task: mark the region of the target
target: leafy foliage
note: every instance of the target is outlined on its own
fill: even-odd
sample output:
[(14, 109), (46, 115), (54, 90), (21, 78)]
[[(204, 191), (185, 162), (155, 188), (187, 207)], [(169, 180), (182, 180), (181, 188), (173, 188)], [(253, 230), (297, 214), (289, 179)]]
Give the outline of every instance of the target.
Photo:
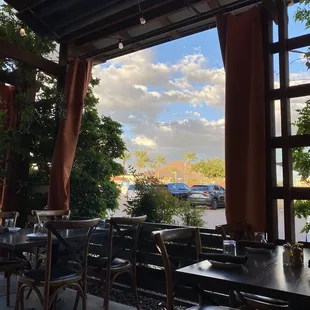
[(191, 170), (201, 174), (206, 177), (209, 178), (224, 178), (225, 176), (225, 164), (223, 160), (218, 158), (214, 158), (216, 159), (212, 159), (202, 160), (197, 163), (193, 165), (192, 164)]
[[(309, 184), (310, 168), (310, 153), (309, 147), (300, 147), (298, 148), (294, 148), (292, 152), (293, 161), (294, 165), (294, 169), (298, 171), (301, 176), (302, 181)], [(310, 134), (310, 100), (308, 100), (303, 108), (298, 110), (299, 116), (297, 120), (294, 124), (297, 128), (297, 134), (299, 135)], [(310, 28), (310, 0), (300, 0), (299, 6), (295, 14), (295, 20), (305, 23), (305, 28)], [(295, 215), (299, 218), (303, 218), (307, 221), (308, 217), (310, 214), (310, 201), (294, 201), (294, 209)], [(303, 55), (306, 61), (305, 63), (308, 69), (310, 68), (310, 52), (307, 52)], [(301, 232), (304, 233), (308, 233), (310, 230), (310, 224), (306, 223)]]
[(204, 221), (202, 220), (203, 210), (193, 209), (190, 206), (189, 202), (185, 201), (181, 201), (168, 192), (166, 188), (157, 178), (152, 175), (148, 176), (144, 176), (136, 175), (135, 178), (136, 198), (126, 204), (126, 213), (131, 216), (136, 216), (147, 215), (147, 221), (149, 222), (169, 224), (179, 224), (177, 220), (178, 216), (181, 220), (181, 224), (191, 226), (204, 226)]
[(150, 160), (148, 153), (145, 151), (136, 151), (135, 154), (137, 161), (136, 165), (138, 173), (140, 173), (142, 168), (143, 169), (146, 168), (146, 164), (151, 161)]
[[(20, 93), (15, 96), (15, 104), (18, 109), (20, 117), (20, 127), (16, 130), (9, 130), (3, 131), (3, 126), (0, 126), (0, 136), (1, 140), (0, 151), (1, 159), (3, 163), (9, 145), (14, 153), (14, 160), (21, 158), (24, 164), (24, 179), (20, 181), (19, 191), (25, 191), (25, 198), (20, 210), (25, 213), (34, 208), (40, 209), (46, 206), (47, 198), (47, 192), (36, 192), (35, 187), (48, 185), (56, 131), (56, 118), (65, 117), (64, 98), (57, 90), (56, 80), (37, 70), (31, 69), (18, 62), (7, 59), (0, 60), (1, 70), (17, 74)], [(106, 209), (116, 209), (119, 190), (115, 183), (111, 181), (111, 176), (123, 173), (123, 167), (114, 160), (125, 154), (126, 148), (121, 136), (123, 131), (121, 125), (108, 117), (100, 117), (96, 108), (98, 101), (93, 92), (93, 88), (100, 82), (96, 79), (92, 79), (87, 93), (79, 138), (70, 180), (71, 186), (70, 207), (74, 214), (84, 216), (104, 216)], [(12, 9), (6, 5), (2, 5), (0, 11), (0, 37), (41, 56), (48, 56), (55, 51), (56, 43), (38, 36), (25, 26), (26, 36), (21, 37), (19, 33), (20, 23)], [(0, 119), (4, 124), (5, 116), (2, 112)], [(20, 166), (14, 166), (17, 170)]]
[[(294, 204), (294, 214), (299, 218), (304, 218), (307, 222), (307, 220), (310, 215), (310, 201), (295, 201)], [(306, 223), (304, 227), (302, 228), (301, 233), (309, 233), (310, 231), (310, 223)]]

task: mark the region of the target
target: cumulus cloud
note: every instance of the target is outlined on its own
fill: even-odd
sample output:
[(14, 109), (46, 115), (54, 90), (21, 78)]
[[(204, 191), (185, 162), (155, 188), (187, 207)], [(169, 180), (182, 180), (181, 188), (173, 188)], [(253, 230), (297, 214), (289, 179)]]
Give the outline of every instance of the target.
[[(124, 139), (130, 152), (142, 149), (147, 150), (151, 157), (160, 153), (169, 160), (181, 159), (186, 151), (192, 151), (197, 153), (199, 157), (210, 157), (217, 156), (224, 157), (224, 129), (225, 73), (223, 68), (212, 67), (208, 59), (197, 50), (191, 55), (186, 55), (172, 63), (157, 62), (154, 50), (145, 50), (106, 62), (105, 65), (95, 67), (93, 72), (95, 76), (101, 79), (100, 85), (94, 90), (99, 99), (99, 112), (108, 115), (125, 126)], [(297, 109), (303, 107), (307, 97), (291, 99), (291, 122), (293, 123), (298, 117)], [(290, 85), (296, 85), (310, 81), (310, 75), (306, 72), (290, 74)], [(280, 106), (277, 101), (275, 110), (277, 131), (280, 135)], [(173, 113), (169, 113), (169, 110), (182, 104), (182, 108)], [(212, 110), (217, 111), (211, 119), (206, 113)], [(297, 128), (292, 128), (293, 134)], [(278, 88), (278, 81), (274, 83)]]

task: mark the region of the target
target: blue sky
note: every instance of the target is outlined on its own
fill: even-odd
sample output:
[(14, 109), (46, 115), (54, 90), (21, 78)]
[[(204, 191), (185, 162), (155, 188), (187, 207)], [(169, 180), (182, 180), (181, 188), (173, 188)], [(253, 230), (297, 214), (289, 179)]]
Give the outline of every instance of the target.
[[(224, 106), (225, 96), (224, 91), (225, 77), (216, 28), (201, 33), (167, 43), (153, 48), (115, 59), (95, 68), (93, 73), (101, 79), (100, 86), (95, 90), (100, 99), (99, 109), (101, 113), (105, 114), (122, 123), (124, 127), (124, 137), (129, 151), (133, 153), (137, 150), (147, 150), (153, 159), (158, 154), (164, 155), (169, 161), (182, 159), (184, 153), (189, 151), (196, 152), (199, 158), (224, 157)], [(292, 85), (310, 81), (310, 77), (300, 54), (290, 52), (290, 77)], [(289, 7), (289, 36), (292, 37), (310, 32), (301, 23), (297, 23), (292, 19), (298, 5)], [(292, 99), (291, 105), (292, 113), (292, 123), (298, 116), (295, 110), (301, 107), (307, 98)], [(276, 103), (276, 123), (278, 135), (281, 126), (279, 107)], [(275, 55), (275, 73), (278, 73), (278, 59)], [(277, 28), (274, 33), (276, 42)]]

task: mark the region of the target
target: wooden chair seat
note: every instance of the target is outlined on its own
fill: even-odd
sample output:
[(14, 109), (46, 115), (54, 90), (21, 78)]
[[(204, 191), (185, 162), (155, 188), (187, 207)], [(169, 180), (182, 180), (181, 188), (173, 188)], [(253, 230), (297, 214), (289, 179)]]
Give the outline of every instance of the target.
[[(123, 259), (119, 258), (116, 258), (112, 261), (111, 266), (111, 272), (118, 272), (123, 271), (127, 269), (130, 269), (132, 266), (131, 262), (128, 260)], [(89, 257), (88, 259), (88, 263), (90, 267), (94, 269), (96, 268), (100, 268), (100, 271), (104, 271), (106, 270), (107, 262), (108, 257), (103, 257), (97, 258)]]
[[(271, 306), (275, 306), (279, 307), (288, 308), (288, 303), (285, 301), (277, 299), (271, 298), (264, 296), (253, 294), (248, 293), (244, 292), (240, 292), (240, 293), (242, 296), (244, 298), (249, 301), (257, 302)], [(237, 293), (236, 294), (237, 296)]]
[[(52, 269), (51, 272), (50, 282), (59, 281), (69, 281), (72, 279), (76, 280), (79, 276), (81, 279), (81, 275), (75, 270), (70, 268), (57, 266), (59, 267), (57, 267)], [(29, 282), (33, 281), (37, 283), (41, 283), (44, 284), (46, 270), (44, 269), (35, 269), (37, 270), (33, 270), (25, 271), (22, 275), (18, 277), (20, 282), (25, 282), (29, 283)]]

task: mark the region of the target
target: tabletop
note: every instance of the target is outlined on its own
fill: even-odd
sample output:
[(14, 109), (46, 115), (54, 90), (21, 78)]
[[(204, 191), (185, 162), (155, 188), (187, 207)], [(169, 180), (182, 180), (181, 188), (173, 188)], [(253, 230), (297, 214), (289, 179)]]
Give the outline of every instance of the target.
[(310, 249), (304, 249), (304, 266), (296, 268), (288, 266), (283, 266), (282, 259), (282, 247), (278, 247), (269, 254), (262, 254), (254, 253), (248, 254), (248, 260), (246, 264), (237, 269), (220, 269), (213, 267), (208, 261), (204, 261), (176, 270), (176, 276), (178, 281), (190, 285), (200, 283), (203, 288), (211, 291), (216, 287), (221, 287), (222, 289), (243, 291), (289, 301), (295, 303), (302, 304), (306, 301), (309, 306), (310, 300), (310, 270), (308, 267), (308, 261), (310, 258)]
[[(11, 232), (0, 234), (0, 248), (7, 249), (11, 251), (16, 251), (28, 249), (34, 247), (45, 246), (47, 242), (47, 239), (28, 240), (27, 234), (32, 233), (34, 229), (30, 228), (20, 229), (18, 232)], [(73, 230), (67, 229), (69, 230), (60, 231), (60, 235), (65, 239), (76, 240), (82, 240), (86, 235), (88, 231), (87, 229), (71, 229)], [(100, 234), (107, 235), (109, 230), (107, 229), (101, 229), (99, 230), (95, 230), (93, 234)], [(55, 237), (55, 242), (59, 242), (58, 241)]]

